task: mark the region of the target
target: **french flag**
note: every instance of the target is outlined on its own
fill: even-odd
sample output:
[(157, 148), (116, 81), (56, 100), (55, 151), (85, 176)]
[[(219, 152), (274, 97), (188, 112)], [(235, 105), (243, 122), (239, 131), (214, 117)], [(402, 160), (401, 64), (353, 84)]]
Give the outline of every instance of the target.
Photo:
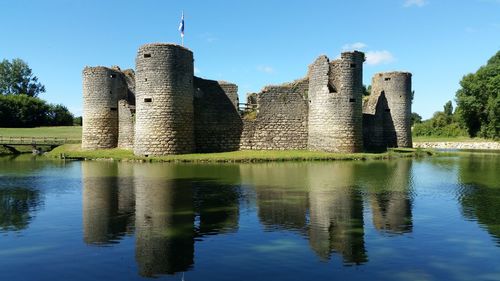
[(185, 26), (184, 21), (184, 13), (182, 12), (181, 22), (180, 23), (179, 28), (178, 28), (181, 33), (181, 37), (184, 37), (184, 30)]

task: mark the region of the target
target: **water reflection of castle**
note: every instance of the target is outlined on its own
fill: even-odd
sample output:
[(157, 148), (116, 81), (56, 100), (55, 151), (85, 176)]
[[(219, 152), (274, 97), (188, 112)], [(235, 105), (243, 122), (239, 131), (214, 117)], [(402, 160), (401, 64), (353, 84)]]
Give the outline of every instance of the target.
[[(383, 232), (400, 233), (411, 231), (411, 200), (409, 194), (409, 174), (411, 161), (395, 161), (392, 167), (386, 163), (360, 166), (356, 163), (306, 164), (275, 165), (271, 164), (231, 166), (221, 166), (223, 176), (232, 178), (234, 182), (222, 184), (216, 181), (206, 179), (197, 172), (171, 165), (147, 165), (83, 162), (83, 215), (84, 241), (91, 245), (115, 243), (123, 236), (135, 232), (135, 256), (140, 276), (146, 277), (186, 271), (194, 265), (194, 248), (197, 237), (237, 231), (239, 218), (240, 183), (255, 185), (259, 220), (265, 227), (301, 232), (309, 241), (310, 247), (322, 260), (327, 260), (334, 254), (341, 256), (346, 264), (361, 264), (369, 261), (364, 240), (364, 201), (370, 203), (375, 228)], [(363, 178), (362, 183), (356, 178)]]
[[(238, 201), (238, 188), (230, 185), (215, 185), (208, 182), (189, 179), (175, 179), (178, 174), (175, 167), (141, 165), (108, 163), (91, 163), (83, 162), (83, 218), (84, 240), (87, 244), (96, 245), (115, 243), (120, 237), (128, 234), (135, 228), (136, 250), (135, 256), (140, 276), (148, 277), (186, 271), (194, 264), (194, 244), (197, 237), (236, 231), (238, 227), (239, 214)], [(195, 223), (195, 217), (200, 221)]]
[(321, 163), (301, 163), (284, 165), (268, 164), (241, 166), (242, 181), (248, 180), (255, 184), (257, 194), (260, 220), (266, 227), (284, 229), (301, 232), (308, 237), (310, 246), (322, 260), (328, 260), (333, 253), (341, 255), (345, 264), (362, 264), (368, 260), (364, 240), (364, 218), (363, 201), (368, 201), (371, 206), (373, 225), (380, 232), (394, 234), (401, 234), (412, 231), (410, 178), (411, 160), (401, 160), (390, 162), (374, 162), (370, 164), (353, 162)]

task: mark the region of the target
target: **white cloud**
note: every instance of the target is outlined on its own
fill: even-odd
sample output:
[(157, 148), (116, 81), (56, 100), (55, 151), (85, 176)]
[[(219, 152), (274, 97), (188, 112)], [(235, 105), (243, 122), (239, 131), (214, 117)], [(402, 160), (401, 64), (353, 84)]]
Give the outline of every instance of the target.
[(404, 4), (402, 5), (405, 7), (411, 7), (415, 6), (418, 7), (422, 7), (428, 4), (428, 1), (426, 0), (405, 0)]
[(366, 48), (368, 46), (364, 43), (360, 42), (355, 42), (357, 43), (347, 44), (346, 44), (341, 48), (345, 51), (358, 50), (362, 50)]
[(261, 65), (257, 67), (258, 72), (259, 71), (262, 72), (269, 74), (274, 73), (274, 69), (270, 66)]
[(392, 62), (396, 60), (395, 59), (394, 57), (390, 52), (386, 50), (381, 50), (383, 51), (369, 51), (365, 53), (366, 57), (366, 62), (368, 65), (372, 65), (387, 64)]
[(200, 36), (204, 41), (208, 43), (212, 43), (218, 40), (218, 38), (217, 38), (212, 34), (208, 32), (201, 34)]
[(199, 68), (195, 67), (194, 68), (194, 74), (199, 74), (201, 72)]

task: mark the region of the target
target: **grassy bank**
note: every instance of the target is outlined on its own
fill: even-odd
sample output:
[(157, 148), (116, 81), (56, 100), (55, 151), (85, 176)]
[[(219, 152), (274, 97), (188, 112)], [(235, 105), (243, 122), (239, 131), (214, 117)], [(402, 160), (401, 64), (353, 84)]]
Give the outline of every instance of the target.
[(159, 157), (144, 157), (134, 156), (132, 151), (120, 149), (110, 149), (91, 151), (82, 151), (78, 144), (66, 144), (55, 149), (47, 154), (48, 157), (71, 159), (85, 159), (89, 160), (104, 159), (109, 159), (121, 161), (171, 162), (260, 162), (283, 161), (318, 161), (341, 160), (354, 160), (387, 159), (407, 157), (421, 157), (435, 154), (432, 150), (408, 149), (396, 149), (383, 153), (354, 153), (350, 154), (336, 153), (316, 152), (299, 150), (283, 151), (238, 151), (218, 153), (207, 153), (176, 155), (163, 156)]
[(0, 136), (11, 137), (48, 137), (65, 138), (74, 143), (81, 142), (82, 130), (82, 126), (62, 126), (58, 127), (46, 127), (24, 128), (0, 128)]

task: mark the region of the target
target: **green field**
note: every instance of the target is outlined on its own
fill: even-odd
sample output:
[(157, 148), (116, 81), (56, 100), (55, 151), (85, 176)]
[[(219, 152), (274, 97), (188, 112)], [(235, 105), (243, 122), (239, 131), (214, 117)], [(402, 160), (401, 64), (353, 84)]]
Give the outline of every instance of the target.
[(110, 159), (122, 161), (172, 162), (260, 162), (283, 161), (320, 161), (343, 160), (364, 160), (387, 159), (407, 157), (416, 157), (432, 155), (435, 153), (431, 150), (411, 149), (396, 149), (383, 153), (350, 153), (352, 154), (317, 152), (301, 150), (277, 151), (268, 150), (264, 151), (239, 151), (216, 153), (200, 153), (194, 154), (172, 155), (157, 157), (142, 157), (133, 155), (133, 151), (120, 149), (108, 149), (89, 151), (82, 151), (78, 144), (67, 144), (56, 148), (47, 154), (47, 157), (85, 160)]
[[(47, 137), (66, 138), (70, 140), (74, 140), (81, 141), (82, 130), (82, 126), (63, 126), (61, 127), (47, 127), (25, 128), (0, 128), (0, 136), (25, 137)], [(416, 142), (476, 142), (489, 141), (484, 139), (479, 138), (459, 137), (446, 137), (418, 136), (413, 136), (413, 141)]]
[(46, 127), (24, 128), (0, 128), (0, 136), (7, 137), (50, 137), (63, 138), (67, 139), (72, 142), (81, 142), (82, 128), (81, 126), (62, 126), (60, 127)]

